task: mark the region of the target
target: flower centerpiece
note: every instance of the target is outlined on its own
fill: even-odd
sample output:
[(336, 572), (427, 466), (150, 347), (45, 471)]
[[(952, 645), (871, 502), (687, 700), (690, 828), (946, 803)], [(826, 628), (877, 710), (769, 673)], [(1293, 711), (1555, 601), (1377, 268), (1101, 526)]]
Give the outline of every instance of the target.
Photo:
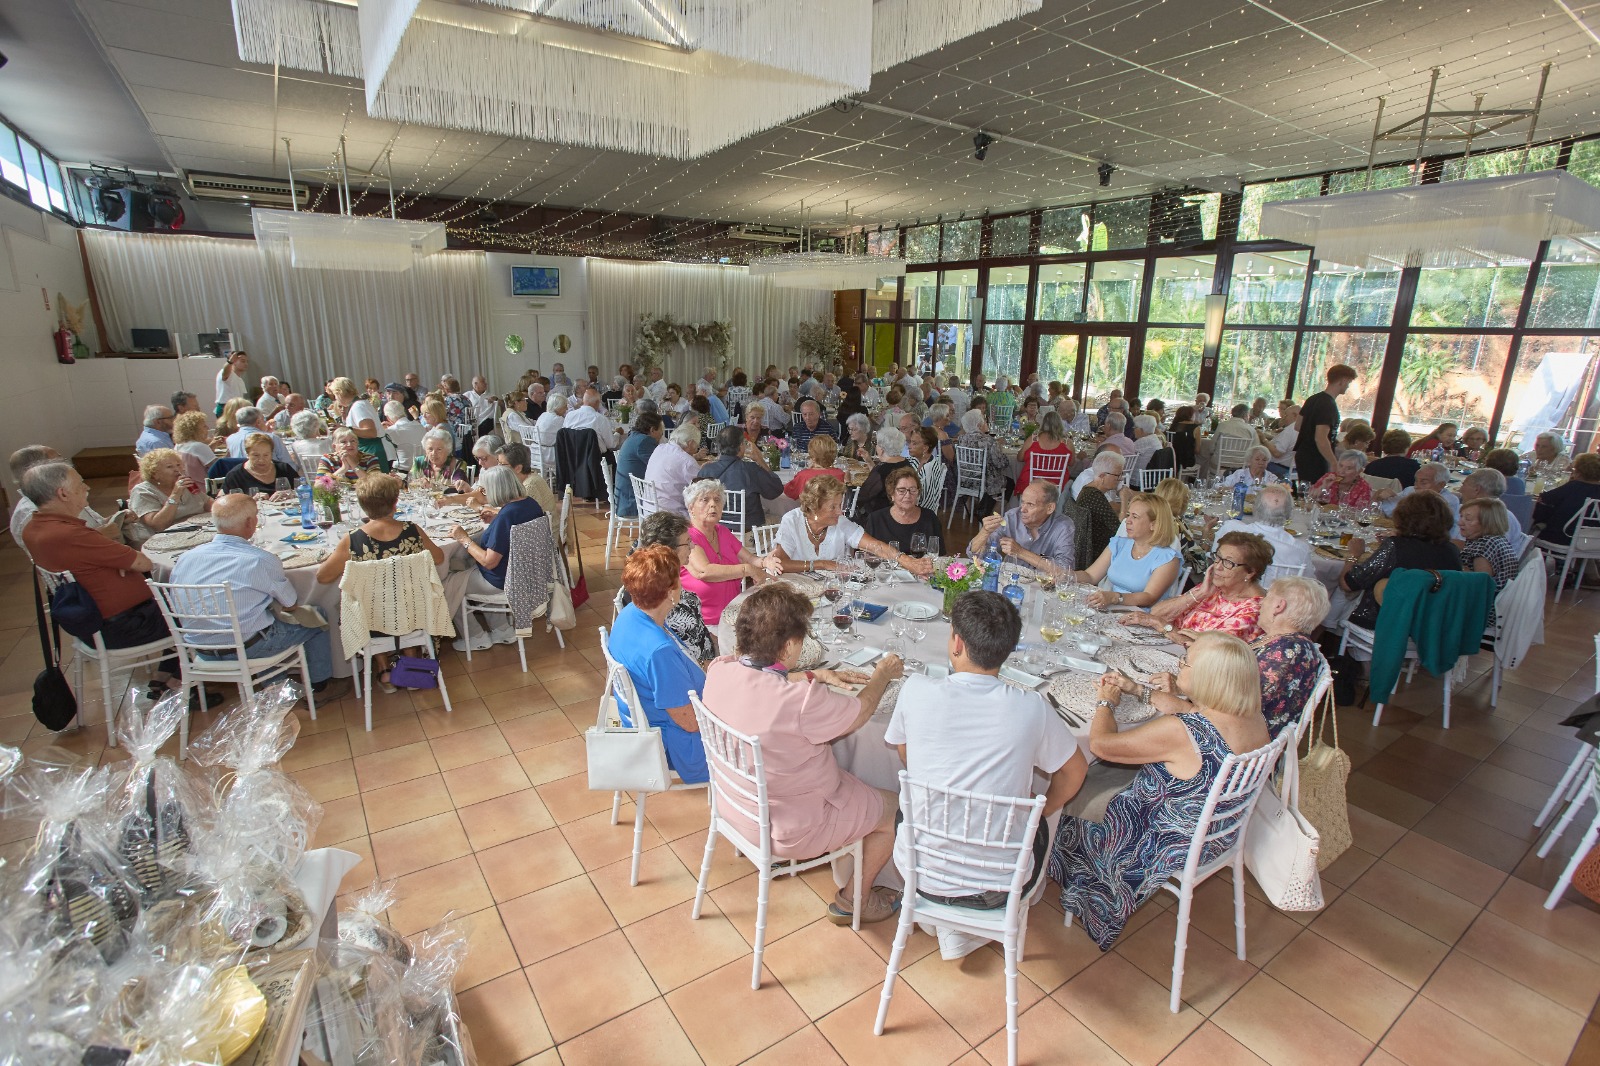
[(957, 558), (936, 565), (930, 579), (931, 586), (943, 592), (943, 610), (947, 618), (960, 596), (971, 589), (980, 586), (983, 578), (983, 567), (980, 560)]
[(312, 493), (313, 501), (322, 514), (325, 521), (335, 524), (341, 520), (341, 504), (340, 487), (332, 476), (324, 474), (315, 478), (312, 483)]
[(631, 422), (633, 408), (633, 404), (619, 404), (616, 410), (621, 424), (627, 424)]
[(761, 445), (765, 454), (769, 468), (776, 469), (780, 466), (781, 460), (786, 457), (790, 449), (790, 443), (786, 438), (768, 436), (761, 441)]
[(1021, 424), (1020, 431), (1023, 438), (1025, 439), (1034, 435), (1038, 429), (1038, 425), (1030, 421), (1026, 421)]

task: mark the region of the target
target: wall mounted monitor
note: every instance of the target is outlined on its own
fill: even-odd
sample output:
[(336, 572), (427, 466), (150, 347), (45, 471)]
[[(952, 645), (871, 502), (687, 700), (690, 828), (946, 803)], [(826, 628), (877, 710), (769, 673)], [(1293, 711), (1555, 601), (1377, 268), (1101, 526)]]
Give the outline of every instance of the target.
[(172, 340), (169, 331), (164, 329), (143, 329), (135, 328), (130, 330), (131, 338), (131, 350), (141, 352), (166, 352), (172, 349)]
[(522, 297), (560, 297), (560, 268), (525, 266), (512, 266), (511, 270), (512, 276), (512, 295)]

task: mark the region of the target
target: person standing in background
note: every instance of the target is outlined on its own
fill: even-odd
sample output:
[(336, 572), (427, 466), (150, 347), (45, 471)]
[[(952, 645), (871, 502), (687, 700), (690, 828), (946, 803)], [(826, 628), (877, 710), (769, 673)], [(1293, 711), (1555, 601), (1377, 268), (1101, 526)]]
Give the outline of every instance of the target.
[(1341, 416), (1335, 399), (1345, 393), (1358, 374), (1354, 368), (1340, 362), (1328, 367), (1326, 374), (1327, 385), (1324, 390), (1309, 397), (1301, 407), (1301, 425), (1295, 448), (1297, 475), (1303, 483), (1314, 483), (1330, 471), (1336, 463), (1335, 444)]
[(249, 355), (243, 351), (236, 351), (225, 357), (225, 366), (218, 371), (216, 382), (214, 416), (220, 418), (225, 404), (231, 399), (245, 398), (247, 389), (245, 379), (249, 366)]

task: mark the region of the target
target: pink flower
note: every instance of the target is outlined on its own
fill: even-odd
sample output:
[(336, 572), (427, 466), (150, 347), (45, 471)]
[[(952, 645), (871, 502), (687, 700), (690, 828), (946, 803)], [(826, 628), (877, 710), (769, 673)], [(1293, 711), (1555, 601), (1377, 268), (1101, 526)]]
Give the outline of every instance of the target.
[(945, 573), (948, 578), (953, 581), (961, 581), (966, 577), (969, 571), (966, 564), (958, 560), (959, 561), (952, 561), (946, 568)]

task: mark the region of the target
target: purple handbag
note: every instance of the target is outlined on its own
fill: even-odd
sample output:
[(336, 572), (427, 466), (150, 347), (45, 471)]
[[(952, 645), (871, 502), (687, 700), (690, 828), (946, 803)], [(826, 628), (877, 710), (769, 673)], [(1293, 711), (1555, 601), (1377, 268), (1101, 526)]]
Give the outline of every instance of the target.
[(438, 689), (439, 662), (434, 659), (418, 657), (399, 656), (391, 669), (390, 682), (398, 688), (419, 689)]

